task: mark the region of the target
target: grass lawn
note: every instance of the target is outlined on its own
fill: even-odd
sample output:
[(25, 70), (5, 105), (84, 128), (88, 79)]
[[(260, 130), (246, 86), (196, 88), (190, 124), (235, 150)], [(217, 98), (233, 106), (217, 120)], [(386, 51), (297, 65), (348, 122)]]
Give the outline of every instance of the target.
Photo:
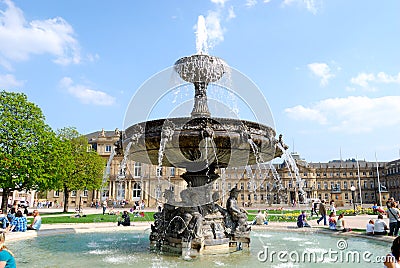
[[(116, 222), (120, 219), (120, 215), (96, 214), (89, 214), (82, 217), (74, 217), (75, 213), (70, 213), (70, 216), (65, 216), (65, 213), (51, 213), (45, 214), (41, 214), (42, 218), (42, 223), (45, 224), (69, 223), (84, 223), (107, 222)], [(154, 212), (145, 212), (145, 217), (135, 217), (130, 214), (131, 222), (146, 221), (154, 221), (153, 216)], [(63, 214), (59, 216), (56, 214)]]

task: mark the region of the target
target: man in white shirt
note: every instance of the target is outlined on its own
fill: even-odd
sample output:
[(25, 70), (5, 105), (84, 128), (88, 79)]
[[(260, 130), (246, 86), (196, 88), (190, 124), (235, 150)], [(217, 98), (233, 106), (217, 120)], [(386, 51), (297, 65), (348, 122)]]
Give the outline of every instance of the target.
[(379, 214), (377, 219), (374, 224), (374, 235), (387, 235), (387, 230), (389, 229), (385, 222), (383, 220), (383, 216), (380, 214)]

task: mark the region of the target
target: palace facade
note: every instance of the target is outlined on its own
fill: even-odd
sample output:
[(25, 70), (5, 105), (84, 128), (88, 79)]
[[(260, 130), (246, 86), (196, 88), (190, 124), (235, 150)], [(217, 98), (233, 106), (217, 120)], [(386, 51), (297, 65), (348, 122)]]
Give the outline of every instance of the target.
[[(334, 200), (337, 206), (348, 205), (354, 203), (361, 204), (385, 203), (390, 195), (400, 200), (400, 159), (389, 162), (378, 162), (358, 161), (354, 159), (330, 161), (326, 163), (308, 163), (297, 154), (291, 154), (298, 168), (297, 174), (288, 168), (288, 164), (282, 158), (281, 163), (268, 165), (261, 164), (249, 167), (220, 169), (216, 172), (220, 176), (212, 185), (213, 192), (219, 192), (220, 202), (223, 206), (229, 196), (229, 190), (235, 186), (242, 190), (238, 200), (243, 206), (258, 205), (280, 205), (285, 206), (303, 201), (299, 196), (300, 185), (307, 199)], [(107, 160), (107, 165), (104, 180), (104, 187), (98, 190), (90, 191), (83, 189), (79, 191), (72, 191), (69, 200), (69, 207), (77, 207), (80, 203), (87, 207), (93, 202), (107, 200), (121, 201), (125, 200), (131, 203), (144, 200), (146, 207), (154, 207), (165, 201), (163, 194), (167, 188), (174, 193), (176, 200), (180, 200), (179, 192), (186, 187), (186, 183), (180, 176), (186, 171), (178, 168), (168, 167), (159, 168), (155, 166), (126, 160), (126, 169), (121, 169), (120, 165), (123, 159), (123, 155), (115, 155), (115, 143), (120, 139), (120, 132), (117, 128), (115, 131), (98, 131), (86, 135), (91, 148)], [(63, 193), (59, 191), (51, 191), (46, 194), (48, 200), (61, 205), (63, 201)], [(302, 186), (298, 182), (297, 177), (301, 177)], [(274, 162), (280, 161), (278, 157)]]

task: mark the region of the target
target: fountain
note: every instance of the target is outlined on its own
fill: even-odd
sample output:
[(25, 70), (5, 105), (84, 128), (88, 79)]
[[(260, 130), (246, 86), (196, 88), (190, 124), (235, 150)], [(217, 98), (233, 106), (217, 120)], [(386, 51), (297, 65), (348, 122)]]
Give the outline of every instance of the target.
[[(282, 155), (283, 144), (277, 149), (278, 141), (275, 137), (276, 133), (272, 127), (241, 119), (223, 118), (212, 117), (208, 107), (207, 94), (207, 85), (217, 82), (231, 70), (224, 60), (217, 57), (204, 54), (207, 48), (203, 41), (197, 44), (198, 50), (197, 54), (181, 58), (174, 63), (174, 70), (182, 80), (193, 85), (195, 91), (192, 111), (189, 117), (179, 117), (147, 121), (135, 124), (126, 128), (121, 142), (124, 148), (124, 159), (128, 158), (134, 161), (154, 165), (160, 168), (164, 166), (186, 169), (185, 173), (180, 177), (187, 182), (187, 188), (182, 190), (179, 194), (180, 198), (176, 199), (173, 191), (166, 189), (163, 194), (166, 201), (162, 209), (154, 215), (154, 222), (150, 236), (151, 247), (165, 251), (187, 255), (214, 253), (218, 251), (227, 252), (232, 248), (239, 249), (250, 246), (250, 227), (247, 223), (247, 213), (238, 206), (237, 199), (240, 191), (235, 187), (229, 190), (229, 196), (225, 208), (220, 205), (220, 197), (217, 192), (213, 193), (212, 188), (213, 183), (219, 176), (216, 171), (228, 167), (240, 167), (246, 165), (253, 165), (269, 161)], [(198, 36), (203, 32), (199, 26)], [(156, 189), (160, 189), (160, 178)], [(207, 38), (197, 38), (203, 40)]]

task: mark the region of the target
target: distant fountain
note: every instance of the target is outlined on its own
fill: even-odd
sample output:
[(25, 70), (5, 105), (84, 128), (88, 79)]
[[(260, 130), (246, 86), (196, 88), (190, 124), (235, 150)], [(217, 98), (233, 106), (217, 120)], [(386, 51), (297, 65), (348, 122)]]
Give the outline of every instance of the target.
[[(223, 59), (207, 55), (207, 35), (204, 18), (199, 17), (196, 42), (197, 54), (179, 59), (174, 63), (174, 70), (183, 81), (191, 83), (194, 87), (193, 108), (189, 117), (180, 117), (147, 121), (135, 124), (126, 128), (122, 142), (125, 148), (124, 158), (139, 162), (157, 166), (157, 171), (163, 167), (173, 167), (187, 169), (180, 177), (187, 182), (187, 188), (181, 191), (177, 200), (172, 190), (167, 188), (162, 192), (165, 202), (161, 211), (155, 213), (150, 238), (151, 247), (163, 251), (177, 252), (185, 255), (221, 252), (228, 252), (231, 247), (241, 248), (250, 246), (250, 228), (247, 223), (247, 216), (239, 206), (237, 200), (239, 191), (236, 187), (229, 189), (229, 197), (226, 202), (226, 208), (219, 205), (221, 196), (217, 192), (213, 192), (213, 184), (220, 176), (215, 170), (250, 165), (260, 165), (282, 155), (283, 150), (276, 150), (279, 142), (275, 137), (276, 133), (272, 127), (249, 121), (231, 118), (213, 118), (208, 107), (207, 92), (208, 85), (216, 82), (231, 71)], [(156, 199), (159, 200), (161, 192), (161, 174), (157, 174)], [(255, 174), (251, 174), (252, 190), (255, 185)], [(225, 191), (224, 174), (222, 174), (223, 186)]]

